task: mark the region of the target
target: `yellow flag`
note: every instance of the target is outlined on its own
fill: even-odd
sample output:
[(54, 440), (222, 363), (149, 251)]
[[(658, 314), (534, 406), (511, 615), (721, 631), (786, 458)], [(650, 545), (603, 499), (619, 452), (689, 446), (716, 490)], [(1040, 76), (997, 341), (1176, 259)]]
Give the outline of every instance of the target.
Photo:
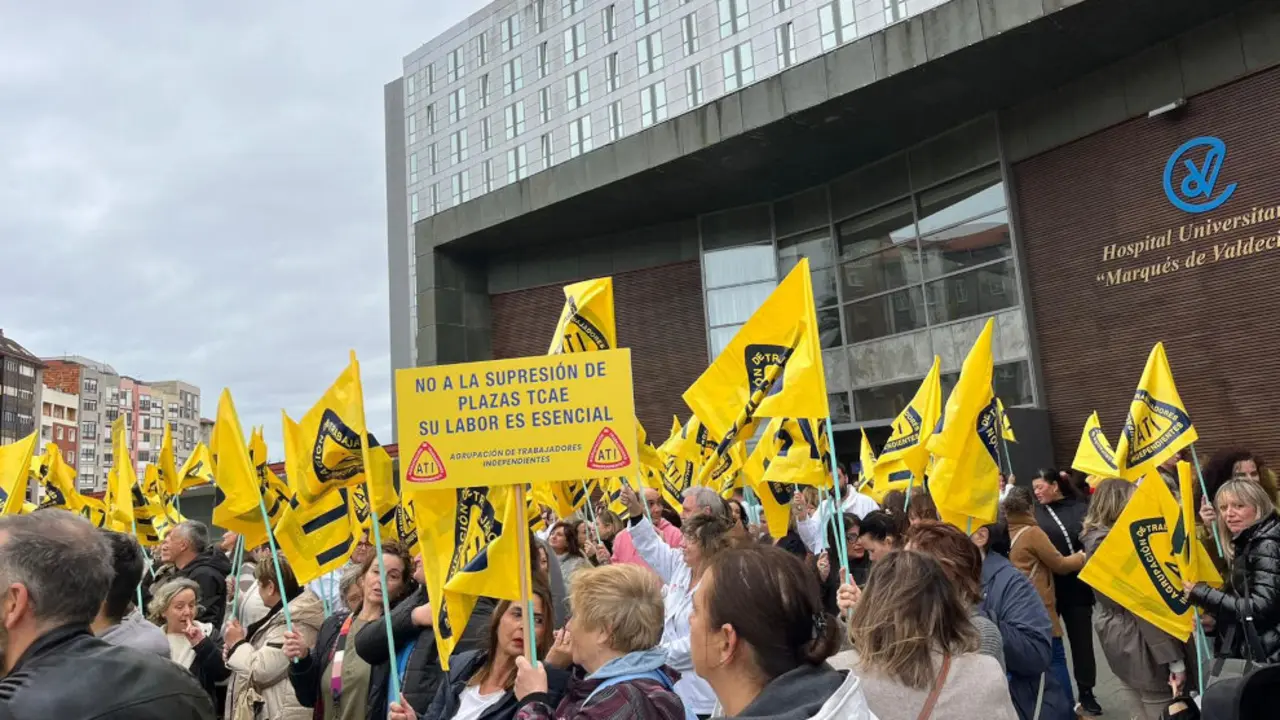
[(83, 496), (84, 505), (81, 514), (84, 517), (95, 527), (100, 528), (107, 528), (107, 515), (105, 503), (103, 501), (91, 496)]
[(787, 483), (767, 480), (770, 470), (772, 461), (775, 457), (779, 446), (777, 436), (785, 418), (773, 418), (766, 427), (764, 433), (749, 457), (743, 470), (744, 482), (752, 488), (761, 504), (769, 534), (776, 540), (788, 533), (791, 511), (791, 503), (794, 492), (793, 486)]
[(931, 369), (919, 386), (915, 395), (894, 420), (891, 434), (881, 451), (875, 471), (875, 486), (885, 486), (892, 481), (889, 475), (895, 472), (906, 471), (923, 480), (929, 459), (928, 442), (939, 422), (942, 410), (942, 396), (940, 378), (940, 358), (935, 356)]
[[(1179, 555), (1195, 531), (1187, 532), (1179, 505), (1161, 478), (1153, 473), (1141, 482), (1111, 530), (1080, 573), (1080, 579), (1143, 619), (1185, 642), (1191, 634), (1194, 620), (1190, 605), (1184, 597)], [(1212, 566), (1206, 556), (1204, 564)]]
[[(349, 500), (349, 490), (345, 488), (333, 488), (313, 502), (303, 503), (297, 495), (287, 505), (275, 530), (279, 549), (289, 561), (300, 583), (304, 584), (346, 564), (355, 547), (356, 540)], [(310, 458), (295, 423), (282, 412), (286, 473), (291, 482), (306, 472), (310, 465)]]
[(171, 426), (166, 424), (163, 437), (161, 450), (158, 459), (158, 467), (162, 487), (166, 496), (180, 495), (182, 488), (182, 477), (178, 474)]
[(767, 457), (768, 463), (763, 479), (767, 482), (776, 482), (787, 486), (802, 485), (821, 487), (832, 487), (830, 456), (825, 433), (816, 432), (816, 423), (807, 419), (774, 418), (766, 430), (773, 429), (772, 434), (762, 438), (761, 443), (770, 440), (777, 445)]
[(998, 412), (992, 389), (993, 365), (992, 347), (993, 319), (989, 319), (965, 360), (957, 383), (947, 400), (941, 426), (928, 441), (928, 449), (934, 456), (935, 464), (929, 480), (930, 493), (938, 506), (975, 519), (985, 525), (996, 521), (999, 509)]
[(583, 281), (564, 287), (565, 303), (548, 354), (597, 351), (617, 348), (614, 296), (611, 276)]
[(208, 447), (203, 443), (199, 443), (178, 472), (182, 491), (194, 487), (198, 487), (214, 483), (214, 477), (212, 457)]
[(1121, 478), (1137, 480), (1198, 439), (1198, 435), (1175, 384), (1163, 343), (1157, 343), (1150, 354), (1129, 409), (1129, 413), (1116, 448), (1116, 460)]
[(109, 472), (104, 500), (108, 514), (108, 524), (110, 529), (121, 532), (132, 532), (134, 524), (133, 489), (137, 486), (136, 470), (129, 451), (124, 423), (125, 417), (122, 412), (113, 423), (112, 430), (113, 465)]
[(868, 486), (874, 477), (874, 473), (877, 462), (877, 458), (866, 434), (865, 426), (861, 431), (861, 439), (859, 459), (860, 461), (860, 471), (859, 484), (863, 486)]
[(471, 614), (477, 596), (519, 600), (519, 559), (516, 532), (527, 532), (518, 526), (513, 486), (428, 490), (417, 494), (415, 507), (424, 572), (430, 604), (435, 614), (433, 625), (442, 667), (447, 669), (449, 659)]
[(1202, 581), (1215, 588), (1223, 586), (1223, 580), (1205, 549), (1200, 544), (1195, 522), (1197, 515), (1194, 506), (1194, 489), (1191, 464), (1184, 461), (1178, 461), (1177, 466), (1179, 481), (1179, 533), (1175, 533), (1173, 544), (1178, 553), (1179, 568), (1183, 579), (1194, 583)]
[[(369, 448), (370, 463), (373, 467), (373, 472), (369, 474), (369, 484), (362, 483), (351, 489), (353, 520), (361, 527), (371, 530), (371, 511), (380, 518), (379, 530), (383, 541), (398, 541), (397, 511), (399, 506), (399, 500), (394, 483), (393, 462), (388, 453), (373, 440)], [(372, 487), (373, 498), (372, 507), (368, 495), (368, 486)]]
[[(767, 393), (752, 414), (757, 417), (792, 417), (825, 418), (829, 415), (826, 387), (808, 261), (803, 258), (741, 328), (712, 364), (683, 395), (685, 401), (714, 437), (723, 438), (729, 434), (741, 409), (752, 402), (752, 394), (763, 388)], [(770, 366), (782, 366), (781, 377), (768, 388), (763, 387)]]
[(1090, 415), (1085, 424), (1072, 465), (1072, 468), (1087, 475), (1102, 478), (1118, 477), (1118, 470), (1115, 453), (1101, 428), (1096, 410)]
[(879, 504), (883, 504), (884, 497), (890, 492), (897, 490), (905, 491), (911, 486), (913, 474), (899, 462), (886, 464), (882, 459), (876, 462), (876, 477), (871, 486), (862, 490)]
[(267, 513), (273, 527), (277, 524), (291, 496), (291, 491), (284, 481), (269, 468), (268, 451), (262, 428), (258, 427), (253, 430), (248, 448), (250, 460), (254, 467), (254, 471)]
[(996, 399), (999, 417), (1001, 437), (1006, 441), (1011, 442), (1017, 442), (1012, 425), (1010, 422), (1002, 402), (999, 398)]
[(707, 486), (719, 493), (723, 497), (730, 497), (735, 489), (742, 487), (740, 475), (740, 471), (746, 460), (746, 451), (743, 443), (739, 442), (732, 444), (716, 455), (710, 461), (713, 465), (709, 473)]
[(6, 446), (0, 446), (0, 514), (18, 514), (25, 499), (29, 474), (38, 440), (38, 434), (33, 432), (28, 437)]
[(364, 482), (362, 444), (367, 432), (364, 426), (363, 394), (359, 378), (359, 369), (353, 354), (347, 367), (324, 394), (317, 404), (300, 419), (299, 424), (302, 439), (311, 457), (311, 470), (304, 474), (294, 490), (306, 500), (318, 498), (325, 490), (335, 487), (352, 487)]
[(664, 464), (661, 475), (661, 493), (665, 501), (675, 510), (680, 510), (682, 493), (693, 485), (694, 479), (699, 475), (706, 447), (711, 442), (705, 429), (694, 415), (683, 427), (674, 417), (671, 435), (657, 450)]
[(216, 470), (214, 504), (212, 518), (214, 525), (244, 535), (245, 547), (255, 547), (265, 542), (267, 530), (260, 512), (261, 497), (257, 479), (230, 391), (224, 388), (220, 397), (215, 424), (215, 432), (210, 450)]

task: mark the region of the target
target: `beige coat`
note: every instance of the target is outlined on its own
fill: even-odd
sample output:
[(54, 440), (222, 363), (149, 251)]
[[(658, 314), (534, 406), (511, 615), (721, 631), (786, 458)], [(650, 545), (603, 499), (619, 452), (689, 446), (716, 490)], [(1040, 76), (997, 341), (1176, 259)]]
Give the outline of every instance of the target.
[(1065, 557), (1059, 553), (1048, 536), (1038, 525), (1031, 514), (1010, 514), (1007, 519), (1011, 545), (1009, 561), (1029, 579), (1039, 594), (1051, 619), (1054, 637), (1062, 637), (1062, 631), (1056, 605), (1054, 579), (1054, 574), (1068, 574), (1082, 570), (1085, 559), (1081, 553)]
[[(1005, 674), (995, 658), (977, 653), (967, 653), (954, 657), (929, 720), (1017, 720), (1017, 715), (1012, 702)], [(893, 678), (859, 667), (857, 650), (849, 650), (833, 656), (828, 662), (836, 670), (849, 670), (860, 678), (867, 705), (878, 720), (917, 720), (931, 689), (919, 690), (905, 686)], [(941, 668), (941, 655), (934, 653), (935, 672)]]
[[(290, 663), (282, 649), (286, 624), (283, 612), (277, 612), (226, 658), (226, 667), (232, 672), (226, 712), (227, 720), (312, 720), (314, 711), (304, 707), (298, 702), (289, 678)], [(294, 628), (308, 645), (314, 645), (318, 631), (325, 618), (322, 601), (310, 591), (305, 591), (288, 604)], [(261, 702), (261, 708), (254, 712), (255, 703)]]

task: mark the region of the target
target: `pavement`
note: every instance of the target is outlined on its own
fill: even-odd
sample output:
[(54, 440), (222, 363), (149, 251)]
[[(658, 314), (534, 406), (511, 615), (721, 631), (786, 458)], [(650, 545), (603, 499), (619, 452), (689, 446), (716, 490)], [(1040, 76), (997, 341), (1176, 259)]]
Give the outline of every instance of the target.
[[(1102, 717), (1123, 720), (1129, 716), (1125, 701), (1121, 693), (1122, 685), (1112, 671), (1101, 649), (1101, 645), (1095, 633), (1094, 638), (1094, 654), (1097, 670), (1096, 685), (1093, 691), (1104, 713)], [(1072, 667), (1072, 650), (1068, 641), (1067, 646), (1067, 661), (1068, 669)], [(1078, 689), (1075, 685), (1073, 676), (1073, 697), (1078, 698)]]

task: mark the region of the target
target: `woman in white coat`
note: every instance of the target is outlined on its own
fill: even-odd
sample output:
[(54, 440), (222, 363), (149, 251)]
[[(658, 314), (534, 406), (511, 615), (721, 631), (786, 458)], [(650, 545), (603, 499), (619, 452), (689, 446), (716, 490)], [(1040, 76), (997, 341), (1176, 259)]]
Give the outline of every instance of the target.
[(255, 572), (256, 590), (267, 610), (264, 617), (246, 628), (233, 618), (223, 632), (226, 649), (225, 664), (232, 675), (229, 687), (226, 720), (311, 720), (314, 711), (299, 704), (289, 678), (290, 661), (283, 652), (284, 634), (287, 628), (283, 608), (287, 601), (294, 632), (302, 636), (306, 644), (314, 644), (320, 627), (325, 619), (322, 599), (300, 588), (289, 565), (282, 557), (279, 562), (284, 591), (278, 586), (274, 564), (269, 560), (258, 563)]
[(673, 688), (686, 707), (699, 716), (708, 716), (715, 707), (715, 695), (706, 681), (695, 673), (691, 650), (689, 617), (693, 607), (694, 593), (703, 574), (717, 556), (729, 548), (731, 523), (727, 517), (710, 514), (696, 514), (685, 521), (682, 528), (684, 542), (681, 548), (672, 548), (660, 537), (646, 516), (638, 497), (628, 488), (624, 488), (621, 496), (630, 513), (631, 522), (630, 533), (638, 554), (659, 576), (663, 583), (664, 617), (664, 630), (660, 647), (667, 652), (667, 665), (682, 675)]

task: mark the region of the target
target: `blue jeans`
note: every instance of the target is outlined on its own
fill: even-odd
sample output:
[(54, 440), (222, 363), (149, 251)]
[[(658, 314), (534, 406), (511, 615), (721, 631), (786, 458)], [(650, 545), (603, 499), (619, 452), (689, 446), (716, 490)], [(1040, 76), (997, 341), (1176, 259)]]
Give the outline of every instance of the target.
[(1075, 700), (1072, 689), (1071, 675), (1067, 665), (1065, 647), (1063, 639), (1055, 636), (1052, 640), (1052, 654), (1050, 670), (1062, 686), (1067, 698), (1067, 708), (1074, 708)]

